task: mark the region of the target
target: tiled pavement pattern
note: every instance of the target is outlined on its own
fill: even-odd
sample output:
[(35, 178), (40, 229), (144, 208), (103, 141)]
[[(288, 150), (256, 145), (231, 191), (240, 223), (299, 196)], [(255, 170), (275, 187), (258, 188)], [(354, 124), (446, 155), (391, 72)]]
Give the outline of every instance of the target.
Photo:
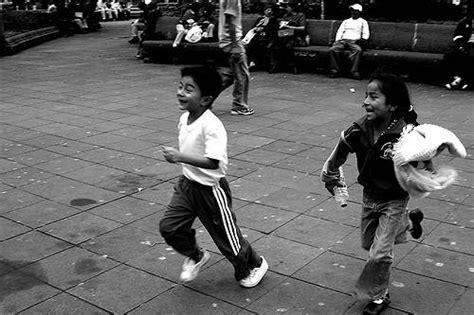
[[(270, 270), (260, 286), (254, 289), (243, 289), (234, 281), (231, 265), (219, 254), (205, 230), (196, 222), (199, 239), (202, 245), (212, 251), (212, 260), (194, 282), (184, 286), (178, 279), (182, 258), (163, 242), (156, 226), (170, 197), (173, 183), (180, 174), (180, 167), (164, 162), (158, 145), (176, 145), (178, 111), (175, 101), (179, 65), (147, 64), (134, 60), (135, 48), (126, 42), (129, 29), (129, 22), (109, 22), (99, 32), (58, 39), (0, 60), (0, 314), (123, 314), (234, 314), (359, 314), (365, 303), (351, 297), (352, 285), (363, 265), (366, 254), (360, 247), (358, 223), (362, 190), (354, 183), (356, 174), (353, 157), (347, 162), (346, 173), (350, 185), (351, 201), (346, 209), (339, 208), (319, 182), (319, 172), (341, 130), (362, 114), (360, 107), (367, 81), (331, 79), (315, 74), (295, 75), (252, 73), (250, 100), (257, 113), (250, 117), (230, 117), (231, 90), (221, 95), (213, 108), (228, 129), (230, 164), (228, 177), (234, 196), (234, 206), (242, 229), (255, 248), (268, 259)], [(471, 314), (474, 307), (474, 275), (473, 156), (463, 160), (444, 155), (437, 160), (457, 167), (461, 178), (456, 185), (410, 204), (425, 211), (425, 235), (420, 240), (397, 246), (391, 286), (392, 304), (385, 314)], [(473, 148), (473, 92), (448, 92), (439, 87), (416, 84), (409, 84), (421, 121), (441, 125), (455, 131), (471, 153)]]

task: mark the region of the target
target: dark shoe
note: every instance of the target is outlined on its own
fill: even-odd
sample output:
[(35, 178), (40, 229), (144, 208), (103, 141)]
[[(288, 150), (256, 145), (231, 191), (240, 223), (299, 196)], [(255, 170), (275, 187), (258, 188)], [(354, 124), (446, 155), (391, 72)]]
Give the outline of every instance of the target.
[(376, 303), (373, 301), (369, 302), (366, 306), (363, 311), (363, 315), (375, 315), (379, 314), (385, 310), (391, 302), (390, 299), (388, 292), (384, 298), (383, 297), (382, 303)]
[(273, 74), (273, 73), (277, 73), (278, 71), (277, 67), (272, 66), (272, 67), (269, 68), (268, 73)]
[(299, 73), (299, 71), (297, 67), (295, 66), (294, 65), (291, 69), (291, 71), (293, 74), (298, 75)]
[(352, 74), (352, 78), (357, 80), (361, 80), (361, 76), (359, 72), (355, 72)]
[(130, 44), (134, 44), (139, 42), (139, 38), (138, 37), (134, 37), (128, 41)]
[(329, 74), (330, 79), (331, 78), (335, 78), (339, 76), (339, 72), (335, 70), (331, 70)]
[(411, 210), (409, 213), (409, 218), (412, 223), (412, 226), (410, 230), (409, 230), (411, 234), (414, 239), (418, 239), (422, 236), (423, 230), (421, 224), (422, 219), (423, 220), (424, 216), (423, 212), (419, 209), (418, 208)]

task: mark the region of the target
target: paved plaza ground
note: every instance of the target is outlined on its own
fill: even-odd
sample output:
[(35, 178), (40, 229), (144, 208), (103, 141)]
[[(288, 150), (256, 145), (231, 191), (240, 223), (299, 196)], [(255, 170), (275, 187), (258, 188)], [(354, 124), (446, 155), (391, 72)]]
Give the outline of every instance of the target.
[[(252, 73), (250, 103), (257, 113), (250, 117), (230, 116), (231, 89), (226, 90), (215, 103), (214, 110), (228, 130), (230, 163), (228, 177), (233, 193), (235, 210), (244, 234), (270, 264), (269, 272), (257, 289), (243, 289), (234, 281), (232, 266), (220, 254), (198, 221), (195, 225), (201, 246), (211, 251), (211, 261), (195, 281), (185, 285), (178, 281), (183, 258), (163, 242), (158, 230), (158, 223), (172, 192), (172, 185), (180, 174), (180, 166), (165, 162), (158, 145), (176, 145), (179, 112), (175, 98), (180, 65), (144, 63), (135, 59), (136, 47), (128, 44), (129, 22), (108, 22), (99, 32), (58, 39), (0, 59), (0, 314), (154, 314), (359, 314), (366, 302), (352, 298), (353, 284), (364, 264), (367, 253), (360, 247), (359, 219), (361, 204), (361, 188), (356, 183), (355, 159), (351, 157), (345, 168), (351, 199), (347, 208), (341, 209), (320, 184), (319, 173), (342, 129), (364, 114), (360, 107), (367, 82), (306, 73), (300, 75)], [(447, 189), (410, 203), (410, 207), (420, 207), (425, 213), (423, 238), (396, 247), (390, 290), (393, 303), (385, 314), (471, 314), (474, 307), (474, 157), (473, 115), (474, 91), (445, 91), (442, 87), (411, 83), (409, 87), (421, 121), (441, 125), (456, 133), (469, 151), (467, 159), (453, 158), (444, 153), (437, 161), (454, 166), (459, 172), (459, 181)]]

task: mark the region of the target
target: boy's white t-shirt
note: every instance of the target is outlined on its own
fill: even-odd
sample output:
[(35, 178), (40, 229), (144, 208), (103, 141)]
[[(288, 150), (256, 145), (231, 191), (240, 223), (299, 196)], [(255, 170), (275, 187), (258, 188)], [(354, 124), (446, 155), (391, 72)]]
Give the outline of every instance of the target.
[(336, 34), (335, 41), (343, 39), (350, 40), (358, 40), (363, 39), (368, 40), (370, 35), (369, 26), (367, 21), (360, 17), (356, 19), (351, 18), (344, 20), (341, 24)]
[(185, 112), (180, 118), (178, 126), (179, 132), (179, 148), (180, 152), (190, 154), (204, 156), (208, 158), (214, 159), (219, 161), (219, 167), (216, 169), (206, 169), (200, 168), (187, 164), (183, 163), (182, 166), (184, 176), (191, 180), (207, 186), (213, 186), (218, 184), (220, 178), (224, 177), (226, 173), (228, 164), (227, 149), (227, 133), (222, 122), (211, 110), (207, 109), (196, 121), (188, 125), (189, 112)]

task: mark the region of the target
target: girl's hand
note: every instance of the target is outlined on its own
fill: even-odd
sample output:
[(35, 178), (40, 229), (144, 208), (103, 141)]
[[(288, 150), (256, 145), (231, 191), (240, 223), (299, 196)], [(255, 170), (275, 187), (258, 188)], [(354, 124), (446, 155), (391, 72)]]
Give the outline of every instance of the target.
[(177, 163), (179, 162), (179, 158), (180, 152), (176, 149), (172, 147), (165, 146), (161, 146), (161, 150), (162, 148), (163, 155), (166, 160), (167, 161), (171, 163)]

